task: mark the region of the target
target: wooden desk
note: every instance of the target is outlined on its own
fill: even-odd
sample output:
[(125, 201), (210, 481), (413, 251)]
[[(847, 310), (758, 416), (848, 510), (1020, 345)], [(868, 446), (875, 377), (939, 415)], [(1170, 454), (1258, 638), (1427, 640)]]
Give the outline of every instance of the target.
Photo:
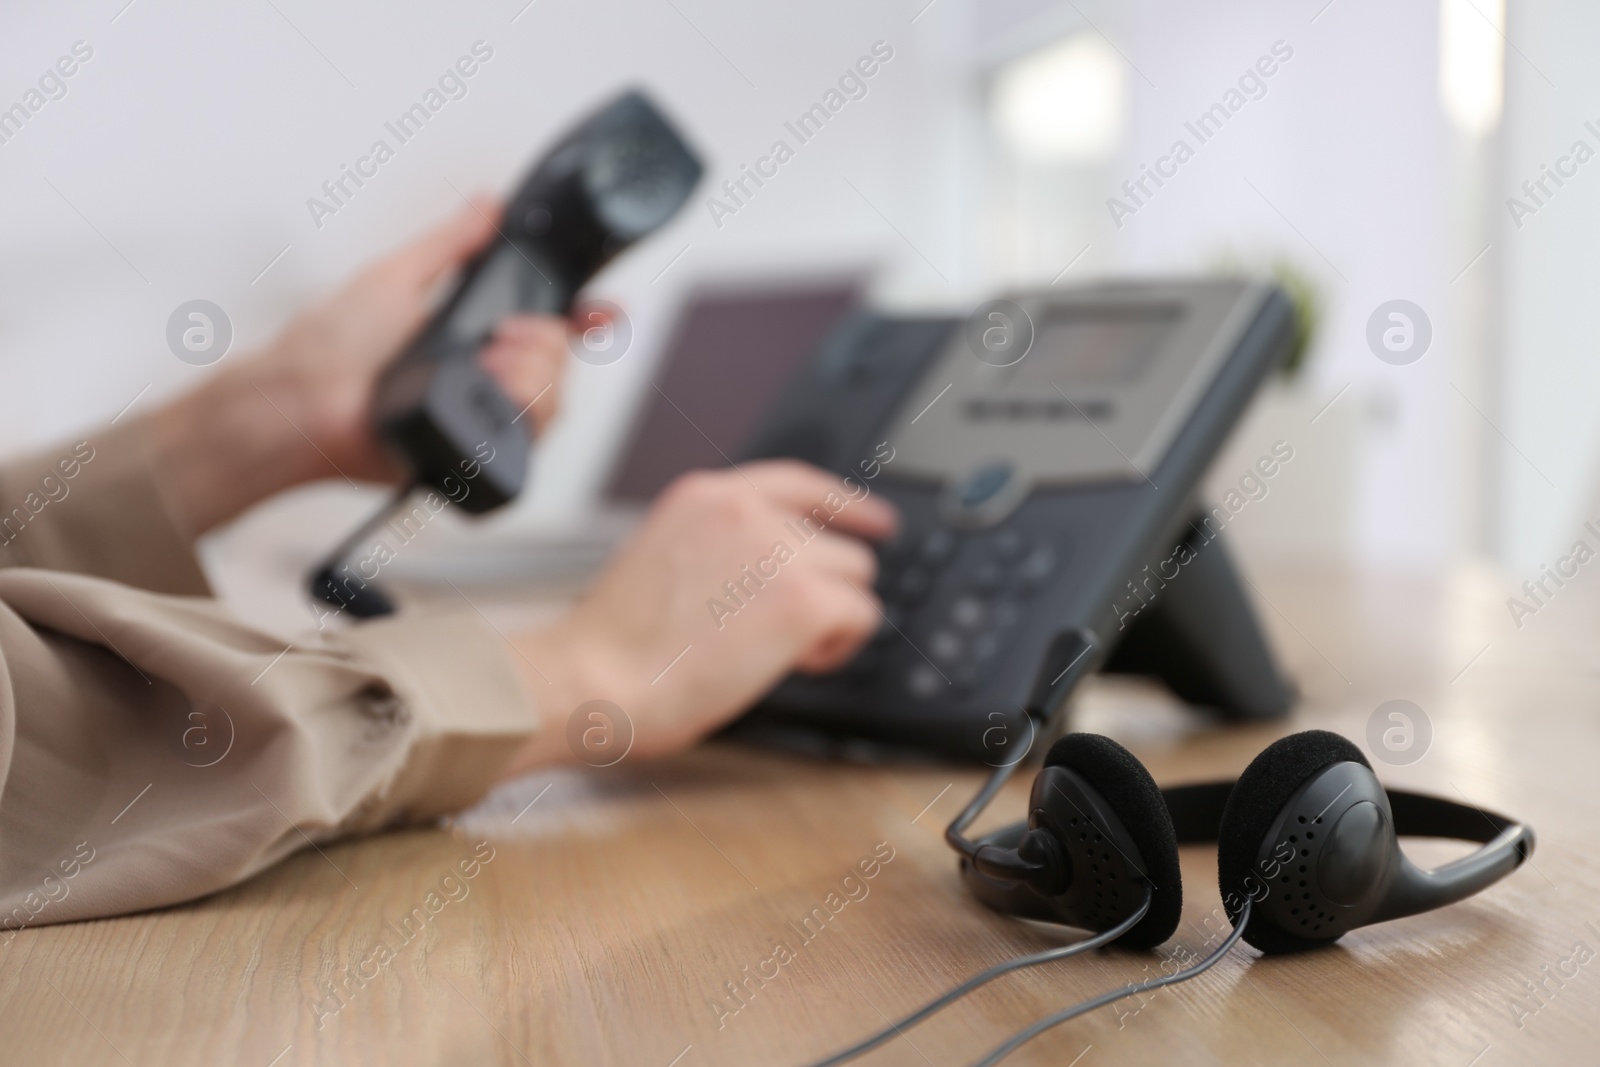
[[(453, 829), (404, 832), (299, 855), (241, 888), (161, 913), (24, 931), (0, 951), (0, 1061), (69, 1064), (621, 1064), (648, 1067), (806, 1063), (991, 963), (1061, 941), (1060, 933), (990, 914), (965, 897), (940, 832), (979, 779), (970, 768), (838, 766), (729, 747), (709, 747), (672, 762), (530, 778), (506, 788)], [(1475, 800), (1530, 820), (1540, 837), (1533, 863), (1487, 894), (1444, 911), (1355, 932), (1330, 951), (1270, 960), (1243, 949), (1198, 980), (1068, 1024), (1029, 1045), (1009, 1063), (1425, 1064), (1470, 1065), (1595, 1062), (1600, 1046), (1600, 962), (1571, 963), (1576, 943), (1600, 953), (1600, 835), (1593, 802), (1600, 750), (1597, 598), (1576, 582), (1518, 632), (1508, 619), (1503, 590), (1481, 574), (1441, 581), (1285, 572), (1256, 578), (1278, 646), (1306, 696), (1294, 719), (1267, 727), (1210, 730), (1148, 688), (1097, 682), (1080, 702), (1078, 724), (1118, 735), (1164, 783), (1234, 774), (1273, 737), (1315, 724), (1361, 740), (1374, 707), (1397, 696), (1420, 704), (1434, 727), (1430, 751), (1409, 767), (1377, 766), (1387, 782)], [(867, 1064), (967, 1064), (1012, 1031), (1068, 1002), (1155, 971), (1156, 955), (1112, 951), (1004, 978), (862, 1061)], [(795, 927), (882, 841), (894, 856), (808, 943)], [(1205, 940), (1197, 924), (1218, 906), (1212, 853), (1185, 848), (1185, 946)], [(418, 906), (485, 839), (493, 857), (407, 941), (390, 925)], [(778, 970), (736, 1013), (723, 983)], [(329, 992), (352, 965), (371, 977), (338, 1005)], [(998, 801), (992, 822), (1019, 816), (1026, 781)], [(1461, 849), (1433, 842), (1415, 850), (1431, 862)], [(781, 941), (794, 958), (765, 964)], [(1545, 982), (1536, 1000), (1522, 980)]]

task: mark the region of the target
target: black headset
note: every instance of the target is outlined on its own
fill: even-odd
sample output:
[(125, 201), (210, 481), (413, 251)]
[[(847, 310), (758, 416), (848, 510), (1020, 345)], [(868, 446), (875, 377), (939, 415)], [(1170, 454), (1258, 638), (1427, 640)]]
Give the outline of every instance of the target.
[[(866, 1052), (1002, 973), (1063, 958), (1113, 942), (1136, 948), (1152, 948), (1173, 936), (1183, 908), (1178, 844), (1217, 842), (1219, 890), (1233, 930), (1212, 953), (1192, 967), (1108, 992), (1038, 1021), (994, 1049), (977, 1067), (989, 1067), (1041, 1032), (1117, 999), (1197, 976), (1224, 956), (1240, 938), (1267, 954), (1293, 952), (1330, 945), (1351, 929), (1438, 908), (1473, 895), (1505, 877), (1533, 854), (1533, 829), (1499, 814), (1433, 796), (1383, 788), (1360, 749), (1340, 735), (1315, 729), (1285, 737), (1261, 752), (1236, 782), (1214, 782), (1161, 789), (1134, 755), (1107, 737), (1085, 733), (1067, 734), (1052, 746), (1032, 786), (1028, 819), (970, 841), (964, 833), (1014, 771), (1015, 763), (1000, 767), (946, 831), (946, 840), (959, 854), (962, 880), (982, 903), (1002, 913), (1095, 931), (1089, 939), (1004, 962), (971, 978), (907, 1017), (815, 1066), (830, 1067)], [(1454, 838), (1482, 843), (1476, 852), (1432, 870), (1420, 869), (1400, 850), (1399, 836)]]

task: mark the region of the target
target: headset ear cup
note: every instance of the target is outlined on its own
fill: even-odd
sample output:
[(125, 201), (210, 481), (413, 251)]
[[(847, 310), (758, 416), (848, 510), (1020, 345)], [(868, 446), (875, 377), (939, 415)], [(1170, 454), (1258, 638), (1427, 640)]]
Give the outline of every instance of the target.
[(1059, 739), (1050, 750), (1043, 765), (1069, 767), (1091, 785), (1111, 807), (1137, 846), (1152, 888), (1152, 901), (1146, 916), (1117, 942), (1130, 947), (1149, 948), (1169, 940), (1180, 922), (1182, 906), (1181, 870), (1179, 865), (1176, 836), (1169, 812), (1157, 785), (1143, 764), (1121, 745), (1102, 735), (1075, 732)]
[[(1356, 762), (1371, 769), (1362, 751), (1346, 738), (1327, 731), (1311, 730), (1284, 737), (1261, 752), (1244, 771), (1233, 788), (1224, 809), (1218, 832), (1218, 887), (1230, 918), (1236, 921), (1243, 898), (1264, 882), (1254, 869), (1262, 845), (1278, 817), (1300, 786), (1320, 771), (1339, 762)], [(1312, 939), (1284, 931), (1270, 921), (1259, 909), (1254, 909), (1243, 939), (1265, 953), (1285, 953), (1327, 945), (1338, 938)]]

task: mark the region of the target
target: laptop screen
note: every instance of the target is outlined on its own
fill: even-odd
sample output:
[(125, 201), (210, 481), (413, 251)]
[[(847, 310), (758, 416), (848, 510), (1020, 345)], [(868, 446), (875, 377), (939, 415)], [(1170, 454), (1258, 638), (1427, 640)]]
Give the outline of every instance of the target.
[(761, 416), (830, 330), (858, 301), (858, 288), (853, 282), (835, 281), (757, 290), (704, 290), (689, 298), (608, 484), (605, 496), (614, 501), (647, 502), (676, 476), (691, 469), (724, 467), (743, 450)]

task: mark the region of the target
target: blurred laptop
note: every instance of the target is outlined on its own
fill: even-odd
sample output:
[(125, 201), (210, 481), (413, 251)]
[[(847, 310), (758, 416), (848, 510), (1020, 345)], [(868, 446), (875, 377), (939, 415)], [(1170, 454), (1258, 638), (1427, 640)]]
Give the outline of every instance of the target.
[(837, 282), (802, 288), (776, 288), (753, 291), (701, 291), (690, 298), (658, 367), (655, 378), (602, 493), (602, 507), (647, 505), (674, 477), (690, 469), (725, 466), (743, 450), (762, 415), (830, 330), (856, 304), (860, 292), (854, 283)]

